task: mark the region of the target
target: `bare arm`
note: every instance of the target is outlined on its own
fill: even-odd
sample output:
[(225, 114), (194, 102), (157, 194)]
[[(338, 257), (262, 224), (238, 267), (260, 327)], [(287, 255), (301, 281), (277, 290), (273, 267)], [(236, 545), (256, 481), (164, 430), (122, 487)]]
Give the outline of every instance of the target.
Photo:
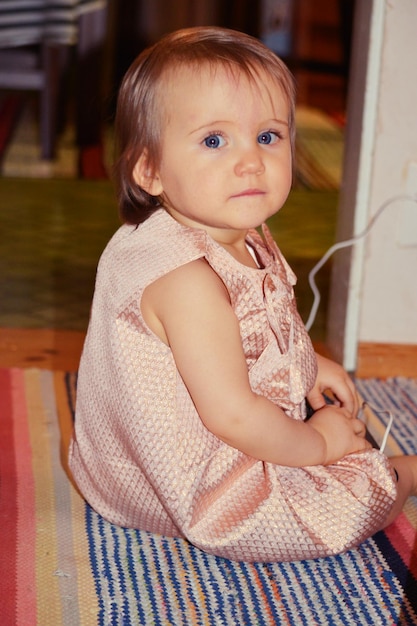
[[(250, 387), (246, 363), (242, 348), (238, 322), (222, 282), (204, 260), (198, 260), (181, 267), (155, 282), (146, 289), (142, 299), (142, 313), (150, 328), (171, 347), (179, 371), (187, 387), (202, 421), (211, 432), (228, 444), (255, 458), (286, 466), (301, 466), (330, 463), (351, 452), (364, 449), (367, 445), (363, 437), (356, 434), (359, 426), (344, 407), (323, 408), (315, 422), (305, 423), (291, 419), (278, 407), (267, 399), (254, 393)], [(332, 423), (328, 429), (324, 423), (328, 421)]]

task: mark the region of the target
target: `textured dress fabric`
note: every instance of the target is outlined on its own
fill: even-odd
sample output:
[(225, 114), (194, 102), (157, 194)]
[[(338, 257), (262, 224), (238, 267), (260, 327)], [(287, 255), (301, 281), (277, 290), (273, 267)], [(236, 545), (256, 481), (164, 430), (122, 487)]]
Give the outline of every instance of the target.
[(231, 303), (238, 320), (252, 390), (280, 406), (291, 419), (305, 419), (305, 397), (318, 375), (315, 353), (296, 308), (293, 287), (296, 280), (265, 225), (262, 236), (256, 231), (250, 231), (247, 239), (260, 263), (260, 270), (242, 265), (204, 231), (182, 226), (161, 209), (138, 227), (124, 225), (116, 232), (100, 259), (90, 322), (79, 369), (75, 429), (70, 449), (70, 467), (78, 487), (93, 508), (112, 523), (171, 536), (184, 537), (204, 551), (236, 560), (257, 561), (287, 561), (320, 557), (345, 551), (379, 530), (391, 508), (396, 495), (395, 479), (386, 458), (377, 450), (350, 455), (331, 466), (287, 467), (259, 461), (224, 443), (204, 427), (175, 363), (171, 350), (147, 326), (141, 314), (141, 295), (148, 285), (182, 265), (203, 257), (220, 277), (229, 292)]

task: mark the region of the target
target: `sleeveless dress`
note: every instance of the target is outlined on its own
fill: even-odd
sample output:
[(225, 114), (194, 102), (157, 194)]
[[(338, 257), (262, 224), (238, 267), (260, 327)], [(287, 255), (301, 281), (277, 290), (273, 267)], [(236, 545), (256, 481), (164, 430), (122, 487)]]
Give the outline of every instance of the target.
[(253, 247), (263, 269), (249, 268), (239, 263), (204, 231), (182, 226), (161, 208), (138, 227), (124, 225), (115, 233), (100, 259), (89, 327), (79, 368), (75, 428), (70, 448), (70, 468), (79, 489), (91, 506), (111, 523), (186, 539), (206, 552), (237, 560), (256, 561), (286, 561), (313, 558), (339, 553), (353, 547), (378, 530), (391, 509), (396, 493), (395, 479), (387, 459), (377, 450), (347, 456), (333, 465), (292, 468), (259, 461), (222, 442), (205, 428), (178, 372), (170, 349), (147, 327), (141, 313), (141, 296), (146, 286), (181, 265), (204, 257), (226, 286), (239, 324), (252, 389), (280, 406), (294, 420), (305, 418), (305, 397), (316, 379), (317, 364), (312, 345), (298, 314), (293, 293), (294, 276), (264, 225), (263, 236), (251, 230), (246, 241)]

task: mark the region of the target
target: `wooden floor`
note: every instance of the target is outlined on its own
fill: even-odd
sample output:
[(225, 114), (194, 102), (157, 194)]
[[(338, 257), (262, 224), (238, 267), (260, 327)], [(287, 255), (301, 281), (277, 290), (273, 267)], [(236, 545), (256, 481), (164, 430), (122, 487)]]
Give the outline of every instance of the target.
[(33, 367), (44, 369), (63, 371), (77, 371), (85, 334), (84, 332), (52, 329), (28, 329), (0, 328), (0, 367), (7, 368), (29, 368)]
[(358, 347), (357, 364), (356, 376), (362, 378), (379, 378), (384, 379), (392, 377), (400, 377), (417, 378), (417, 345), (410, 344), (376, 343), (369, 343), (361, 342)]

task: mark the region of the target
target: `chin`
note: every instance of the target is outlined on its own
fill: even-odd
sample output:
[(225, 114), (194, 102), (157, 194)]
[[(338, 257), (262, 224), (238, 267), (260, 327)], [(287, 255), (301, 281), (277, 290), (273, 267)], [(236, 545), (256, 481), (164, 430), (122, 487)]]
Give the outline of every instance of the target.
[(241, 224), (240, 229), (255, 229), (259, 227), (277, 212), (275, 211), (273, 212), (266, 212), (260, 215), (259, 216), (259, 211), (256, 217), (253, 215), (247, 217), (249, 218), (239, 220)]

